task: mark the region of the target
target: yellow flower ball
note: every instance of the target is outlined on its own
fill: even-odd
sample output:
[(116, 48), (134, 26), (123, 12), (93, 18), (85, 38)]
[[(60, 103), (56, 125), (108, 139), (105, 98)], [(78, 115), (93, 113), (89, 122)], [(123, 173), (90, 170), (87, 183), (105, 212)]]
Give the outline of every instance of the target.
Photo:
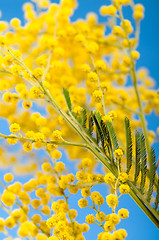
[(139, 52), (134, 50), (134, 51), (131, 52), (131, 55), (134, 60), (136, 60), (140, 58), (140, 53)]
[(54, 171), (61, 172), (65, 169), (65, 164), (62, 162), (57, 162), (54, 168), (56, 170)]
[(7, 206), (13, 206), (14, 203), (16, 198), (14, 194), (12, 192), (5, 190), (3, 194), (2, 195), (1, 199), (3, 203)]
[(109, 15), (115, 15), (117, 11), (116, 7), (112, 5), (108, 5), (110, 6), (102, 6), (100, 9), (100, 14), (104, 16)]
[(124, 172), (121, 172), (119, 176), (119, 180), (123, 183), (125, 183), (128, 179), (128, 174)]
[(23, 101), (23, 105), (24, 109), (28, 110), (29, 109), (32, 107), (32, 102), (30, 101)]
[(78, 205), (80, 208), (84, 208), (88, 206), (88, 200), (83, 198), (78, 201)]
[(12, 18), (10, 22), (11, 26), (14, 28), (19, 28), (21, 23), (20, 19), (16, 18)]
[(126, 184), (122, 184), (119, 186), (119, 190), (121, 194), (125, 194), (129, 193), (130, 189), (130, 187)]
[(93, 214), (89, 214), (91, 215), (86, 216), (86, 222), (89, 224), (93, 224), (94, 223), (96, 219), (94, 215)]
[(114, 208), (112, 207), (117, 207), (118, 203), (118, 197), (115, 195), (111, 194), (106, 197), (106, 201), (109, 207)]
[(62, 157), (62, 153), (58, 150), (54, 150), (52, 154), (51, 154), (54, 159), (58, 160)]
[(103, 97), (103, 92), (100, 90), (95, 90), (92, 95), (95, 101), (97, 102), (101, 101), (101, 100)]
[(10, 128), (10, 132), (14, 133), (15, 134), (20, 131), (20, 125), (16, 123), (12, 123), (14, 124), (11, 124)]
[(33, 150), (33, 144), (30, 142), (25, 142), (23, 145), (23, 147), (24, 151), (29, 152)]
[(111, 173), (107, 173), (104, 178), (104, 181), (108, 184), (114, 184), (115, 182), (115, 176)]
[(12, 174), (10, 173), (8, 173), (4, 175), (4, 180), (7, 182), (12, 182), (14, 178)]
[(84, 188), (81, 190), (81, 194), (85, 199), (85, 197), (89, 197), (91, 194), (90, 188)]
[(126, 209), (123, 208), (118, 211), (118, 216), (123, 219), (125, 219), (129, 217), (129, 211)]
[(52, 168), (50, 163), (46, 162), (42, 164), (42, 167), (43, 171), (48, 172), (50, 172)]

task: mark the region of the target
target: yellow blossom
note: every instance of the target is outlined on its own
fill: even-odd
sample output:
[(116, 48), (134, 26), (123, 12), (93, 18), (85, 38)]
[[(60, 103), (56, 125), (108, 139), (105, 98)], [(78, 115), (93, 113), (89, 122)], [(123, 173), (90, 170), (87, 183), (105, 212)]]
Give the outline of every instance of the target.
[(103, 92), (99, 90), (95, 90), (93, 93), (93, 97), (97, 103), (98, 102), (102, 100), (101, 99), (103, 98)]
[(130, 189), (128, 185), (126, 184), (122, 184), (119, 186), (119, 190), (121, 194), (125, 194), (129, 193)]
[(15, 134), (20, 131), (20, 125), (16, 123), (12, 123), (14, 124), (11, 124), (10, 129), (11, 132)]
[(100, 14), (104, 16), (107, 15), (115, 15), (117, 11), (116, 7), (112, 5), (108, 5), (110, 6), (102, 6), (100, 9)]
[(83, 198), (78, 201), (78, 205), (80, 208), (84, 208), (88, 206), (88, 200)]
[(12, 182), (14, 177), (13, 176), (11, 173), (8, 173), (4, 175), (4, 180), (7, 182)]
[(123, 219), (125, 219), (129, 217), (129, 213), (127, 209), (122, 208), (122, 210), (121, 208), (118, 212), (119, 217)]
[(12, 192), (8, 191), (4, 191), (4, 193), (2, 195), (1, 199), (3, 203), (7, 206), (13, 206), (14, 203), (16, 198), (14, 194)]
[(115, 176), (111, 173), (107, 173), (104, 178), (104, 181), (108, 184), (114, 184), (115, 182)]
[(93, 214), (89, 214), (91, 215), (86, 216), (86, 222), (89, 224), (93, 224), (95, 221), (95, 216)]
[(128, 176), (127, 173), (123, 172), (121, 172), (119, 176), (119, 180), (123, 183), (124, 183), (128, 180)]
[(118, 204), (118, 197), (115, 195), (111, 194), (106, 197), (106, 201), (110, 208), (111, 207), (112, 208), (117, 206)]
[(33, 144), (30, 142), (25, 142), (23, 145), (23, 147), (24, 151), (29, 152), (33, 150)]

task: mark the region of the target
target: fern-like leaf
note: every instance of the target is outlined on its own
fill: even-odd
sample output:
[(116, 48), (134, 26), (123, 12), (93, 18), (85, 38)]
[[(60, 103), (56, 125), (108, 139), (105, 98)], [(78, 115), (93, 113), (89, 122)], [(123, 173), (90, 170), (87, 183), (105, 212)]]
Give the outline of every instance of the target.
[(149, 187), (147, 195), (147, 201), (150, 202), (153, 191), (153, 187), (155, 182), (156, 168), (156, 163), (155, 158), (156, 160), (155, 151), (152, 147), (151, 149), (151, 154), (150, 169), (150, 176), (149, 183)]
[(107, 121), (107, 125), (111, 140), (112, 140), (114, 150), (118, 149), (119, 147), (119, 146), (116, 134), (113, 126), (111, 122), (109, 121)]
[(89, 115), (89, 120), (88, 118), (89, 124), (89, 133), (92, 137), (93, 133), (93, 129), (94, 123), (92, 115)]
[(102, 129), (100, 124), (101, 120), (101, 118), (99, 114), (95, 112), (92, 112), (92, 116), (95, 124), (96, 126), (96, 136), (99, 137), (99, 140), (98, 139), (97, 137), (97, 139), (98, 144), (100, 139), (101, 141), (102, 146), (104, 149), (104, 138)]
[(100, 128), (100, 130), (103, 136), (103, 137), (105, 141), (104, 135), (105, 135), (103, 126), (102, 125), (102, 117), (100, 113), (98, 112), (94, 112), (94, 114), (93, 112), (94, 116), (96, 119)]
[(137, 131), (136, 130), (135, 137), (135, 149), (136, 153), (135, 160), (135, 169), (134, 184), (136, 185), (139, 175), (140, 171), (140, 163), (141, 155), (140, 140), (140, 133)]
[(96, 127), (96, 141), (98, 145), (100, 141), (100, 136), (97, 126)]
[(107, 125), (102, 121), (104, 120), (101, 120), (101, 127), (103, 130), (104, 138), (109, 144), (110, 145), (111, 145), (111, 141), (110, 136)]
[(70, 98), (69, 91), (65, 88), (63, 88), (63, 92), (66, 103), (68, 108), (71, 113), (72, 110), (72, 106)]
[(155, 209), (157, 210), (159, 203), (159, 175), (158, 177), (157, 188), (157, 192), (155, 202)]
[(129, 173), (132, 166), (132, 140), (131, 131), (130, 122), (128, 118), (126, 116), (125, 119), (125, 123), (126, 139), (126, 149), (127, 165), (127, 174)]
[(86, 129), (87, 116), (87, 112), (86, 109), (82, 109), (81, 112), (82, 123), (81, 123), (84, 128)]
[(144, 188), (146, 179), (147, 165), (147, 158), (146, 149), (145, 142), (145, 138), (143, 134), (141, 134), (140, 138), (141, 154), (141, 179), (140, 188), (142, 195), (144, 192)]
[(106, 145), (108, 149), (110, 149), (112, 152), (112, 145), (109, 132), (107, 125), (102, 121), (104, 120), (101, 120), (101, 127), (103, 131), (104, 139)]

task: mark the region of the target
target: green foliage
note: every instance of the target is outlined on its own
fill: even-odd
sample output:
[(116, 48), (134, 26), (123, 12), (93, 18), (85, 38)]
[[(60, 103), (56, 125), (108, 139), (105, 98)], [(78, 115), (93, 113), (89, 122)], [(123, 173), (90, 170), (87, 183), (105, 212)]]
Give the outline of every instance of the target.
[(157, 210), (159, 203), (159, 175), (158, 177), (157, 186), (157, 190), (155, 202), (155, 209)]
[(107, 146), (108, 147), (111, 149), (112, 149), (112, 145), (110, 136), (109, 132), (108, 127), (103, 121), (102, 119), (101, 121), (101, 126), (103, 131), (105, 143)]
[(82, 121), (81, 124), (84, 129), (86, 129), (87, 117), (87, 113), (86, 109), (82, 109), (81, 112), (81, 117)]
[(104, 123), (102, 119), (101, 122), (101, 126), (103, 131), (104, 137), (104, 149), (106, 149), (106, 147), (109, 154), (109, 156), (111, 156), (110, 158), (113, 164), (114, 164), (114, 159), (113, 155), (112, 144), (108, 128), (107, 124)]
[(89, 115), (89, 120), (88, 118), (89, 124), (89, 132), (90, 136), (93, 136), (93, 129), (94, 123), (92, 115)]
[(150, 164), (151, 162), (150, 167), (149, 171), (150, 169), (150, 174), (149, 179), (150, 177), (149, 187), (147, 195), (147, 201), (150, 202), (153, 191), (154, 183), (155, 183), (156, 167), (156, 163), (155, 158), (156, 160), (155, 151), (152, 147), (151, 149), (151, 159)]
[(145, 138), (143, 134), (141, 134), (140, 137), (141, 154), (141, 179), (140, 188), (142, 195), (144, 192), (144, 188), (146, 179), (147, 165), (147, 156), (145, 142)]
[(125, 123), (126, 139), (126, 150), (127, 166), (127, 174), (129, 173), (132, 166), (132, 140), (131, 131), (130, 122), (128, 118), (126, 116), (125, 119)]
[(72, 104), (70, 98), (69, 91), (65, 88), (63, 88), (63, 92), (66, 103), (68, 108), (71, 113), (72, 110)]
[(100, 139), (101, 143), (104, 153), (105, 152), (104, 141), (104, 134), (103, 130), (101, 126), (101, 116), (99, 112), (92, 112), (92, 116), (95, 124), (96, 126), (96, 137), (98, 137), (97, 140), (98, 143)]
[(134, 181), (135, 186), (136, 184), (139, 176), (140, 170), (141, 154), (140, 139), (140, 133), (137, 131), (136, 130), (135, 137), (135, 150), (136, 152), (135, 157), (136, 155), (135, 160), (135, 170)]
[(119, 146), (117, 138), (113, 125), (110, 121), (107, 121), (107, 125), (111, 140), (112, 140), (114, 150), (115, 150), (119, 148)]

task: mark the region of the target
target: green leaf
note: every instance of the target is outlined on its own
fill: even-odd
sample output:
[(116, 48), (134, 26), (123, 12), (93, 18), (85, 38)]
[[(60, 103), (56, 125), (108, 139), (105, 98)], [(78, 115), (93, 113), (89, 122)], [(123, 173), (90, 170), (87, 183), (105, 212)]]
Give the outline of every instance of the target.
[(76, 120), (77, 118), (77, 116), (73, 111), (72, 114), (73, 115)]
[(100, 136), (97, 126), (96, 127), (96, 139), (98, 145), (100, 141)]
[(63, 88), (63, 92), (66, 103), (68, 108), (71, 113), (72, 110), (72, 106), (70, 98), (69, 91), (65, 88)]
[(103, 137), (104, 140), (104, 130), (103, 132), (104, 128), (103, 130), (101, 123), (102, 123), (102, 117), (100, 113), (98, 112), (93, 112), (93, 116), (94, 116), (97, 122)]
[[(96, 132), (97, 142), (99, 143), (101, 139), (102, 148), (103, 147), (104, 149), (104, 138), (102, 130), (100, 123), (101, 119), (100, 114), (99, 116), (98, 112), (92, 112), (92, 116), (95, 124), (96, 126)], [(105, 152), (105, 149), (104, 150)]]
[(147, 195), (147, 201), (150, 202), (153, 191), (153, 187), (155, 182), (156, 166), (156, 160), (155, 162), (156, 158), (155, 151), (152, 147), (151, 149), (151, 157), (150, 166), (148, 167), (150, 167), (149, 171), (150, 169), (149, 173), (150, 171), (150, 175), (149, 178), (150, 176), (149, 182), (150, 180), (149, 184), (149, 187)]
[(145, 142), (145, 138), (143, 134), (141, 134), (140, 138), (141, 154), (141, 179), (140, 188), (142, 195), (144, 192), (144, 188), (146, 179), (147, 165), (147, 158), (146, 149)]
[(106, 140), (106, 145), (107, 143), (109, 147), (110, 146), (111, 149), (112, 147), (109, 131), (107, 126), (103, 121), (102, 119), (101, 121), (101, 127), (103, 131), (104, 137), (105, 142)]
[(88, 118), (89, 124), (89, 133), (92, 137), (93, 133), (93, 129), (94, 123), (92, 115), (89, 115), (89, 120)]
[(127, 165), (127, 174), (129, 173), (132, 166), (132, 140), (131, 131), (130, 122), (128, 118), (126, 116), (125, 119), (125, 123), (126, 139), (126, 149)]
[(111, 140), (113, 144), (114, 150), (118, 149), (119, 147), (119, 146), (116, 134), (113, 126), (111, 122), (109, 121), (107, 121), (107, 125)]
[(81, 123), (84, 128), (86, 128), (87, 117), (87, 113), (86, 109), (82, 109), (81, 112), (82, 123)]
[(106, 145), (109, 152), (109, 155), (111, 151), (112, 153), (112, 144), (109, 132), (107, 125), (102, 121), (104, 120), (101, 120), (101, 127), (103, 131), (104, 138), (105, 144)]
[(80, 117), (78, 117), (77, 120), (81, 125), (82, 123), (82, 118)]
[(139, 175), (140, 171), (140, 163), (141, 155), (140, 140), (140, 134), (137, 130), (135, 134), (135, 148), (136, 152), (135, 161), (135, 169), (134, 184), (136, 185)]
[(157, 190), (157, 192), (155, 202), (155, 209), (157, 210), (159, 203), (159, 175), (158, 177)]

